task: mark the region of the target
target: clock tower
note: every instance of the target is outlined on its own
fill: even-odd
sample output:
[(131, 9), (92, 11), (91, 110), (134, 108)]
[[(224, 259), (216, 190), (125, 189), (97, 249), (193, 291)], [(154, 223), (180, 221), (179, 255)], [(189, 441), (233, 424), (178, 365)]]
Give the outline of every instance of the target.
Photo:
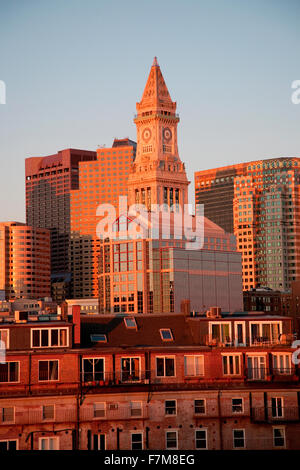
[(150, 210), (152, 204), (166, 204), (171, 208), (188, 203), (188, 188), (189, 182), (186, 175), (185, 168), (178, 155), (177, 138), (177, 127), (179, 120), (176, 110), (176, 104), (171, 98), (156, 58), (155, 56), (141, 101), (136, 104), (137, 113), (134, 120), (137, 127), (137, 149), (135, 161), (132, 165), (128, 180), (128, 202), (129, 206), (136, 203), (143, 204)]

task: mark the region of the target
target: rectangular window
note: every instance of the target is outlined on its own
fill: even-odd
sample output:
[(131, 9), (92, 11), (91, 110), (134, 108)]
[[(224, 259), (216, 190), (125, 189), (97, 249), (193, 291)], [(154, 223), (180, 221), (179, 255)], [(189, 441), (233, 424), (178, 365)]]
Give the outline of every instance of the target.
[(291, 359), (291, 354), (287, 353), (277, 354), (277, 353), (272, 355), (272, 359), (273, 359), (272, 363), (273, 367), (273, 371), (275, 374), (286, 375), (292, 374)]
[(31, 347), (35, 348), (52, 347), (68, 347), (68, 328), (46, 328), (44, 329), (31, 329)]
[(131, 402), (130, 407), (131, 416), (134, 417), (141, 417), (142, 415), (142, 402)]
[(4, 441), (0, 441), (0, 452), (3, 451), (14, 451), (18, 449), (18, 444), (17, 440), (2, 440)]
[(43, 420), (54, 420), (54, 405), (43, 405), (42, 410), (42, 416)]
[(285, 428), (281, 427), (279, 428), (273, 428), (273, 443), (274, 447), (284, 447), (286, 446), (285, 437)]
[(264, 380), (266, 376), (266, 372), (265, 361), (266, 360), (265, 356), (248, 356), (247, 360), (248, 368), (248, 373), (247, 375), (249, 380)]
[(99, 403), (94, 403), (94, 418), (104, 418), (106, 414), (106, 403), (104, 402), (97, 402)]
[(9, 330), (7, 329), (0, 329), (0, 346), (0, 350), (3, 349), (3, 345), (1, 343), (2, 341), (4, 344), (5, 349), (9, 349)]
[(121, 358), (121, 378), (122, 382), (135, 382), (140, 380), (141, 371), (140, 368), (140, 358), (138, 357), (123, 357), (125, 358)]
[(209, 323), (209, 327), (210, 335), (209, 333), (210, 341), (211, 341), (219, 343), (230, 343), (231, 341), (231, 324), (228, 322), (211, 322)]
[(2, 422), (5, 423), (10, 423), (14, 422), (14, 407), (3, 407), (2, 410)]
[(243, 398), (232, 398), (232, 413), (242, 413), (243, 411)]
[(195, 414), (205, 414), (206, 412), (206, 403), (205, 399), (198, 399), (194, 400), (194, 410)]
[(241, 371), (240, 370), (240, 355), (224, 355), (222, 356), (223, 364), (223, 374), (226, 375), (240, 375)]
[(19, 362), (7, 362), (5, 363), (0, 363), (0, 382), (7, 382), (5, 383), (12, 382), (18, 382), (19, 380)]
[(83, 361), (83, 369), (82, 373), (84, 382), (95, 381), (103, 381), (104, 379), (104, 358), (84, 358)]
[(134, 450), (143, 450), (143, 433), (139, 433), (137, 432), (131, 434), (131, 449)]
[(184, 356), (185, 376), (203, 376), (204, 374), (204, 356)]
[(93, 450), (106, 450), (106, 435), (104, 434), (94, 434), (93, 437)]
[(203, 449), (207, 449), (207, 430), (205, 429), (196, 429), (195, 432), (195, 449), (199, 450)]
[(233, 432), (233, 448), (245, 448), (245, 430), (243, 429), (234, 429)]
[(166, 356), (162, 357), (156, 357), (156, 376), (159, 377), (175, 377), (175, 361), (174, 357), (169, 357)]
[(175, 415), (177, 414), (176, 401), (177, 400), (166, 400), (165, 403), (165, 415)]
[(178, 448), (178, 440), (177, 431), (167, 431), (166, 434), (166, 449), (175, 450)]
[(39, 439), (39, 450), (59, 450), (59, 437), (42, 437), (40, 438)]
[(50, 361), (39, 361), (39, 381), (54, 381), (58, 380), (58, 369), (59, 361), (57, 360), (52, 361), (48, 360)]
[(283, 398), (279, 397), (272, 397), (271, 399), (272, 417), (275, 418), (282, 418), (284, 409), (283, 406)]

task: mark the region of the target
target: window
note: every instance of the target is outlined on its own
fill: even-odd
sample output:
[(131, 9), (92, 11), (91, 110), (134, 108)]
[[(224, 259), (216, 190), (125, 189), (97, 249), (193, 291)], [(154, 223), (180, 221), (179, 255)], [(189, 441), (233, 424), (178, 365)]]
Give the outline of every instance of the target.
[(103, 381), (104, 379), (104, 358), (84, 358), (83, 361), (83, 367), (82, 376), (84, 382), (95, 381)]
[(106, 450), (106, 435), (104, 434), (94, 434), (93, 437), (93, 450)]
[(222, 356), (223, 364), (223, 374), (226, 375), (238, 375), (241, 373), (240, 370), (240, 355), (236, 354), (232, 355), (224, 355)]
[(13, 451), (18, 449), (18, 441), (16, 440), (2, 440), (4, 441), (0, 441), (0, 452), (3, 451)]
[(176, 400), (166, 400), (165, 403), (165, 415), (176, 415), (177, 411)]
[(0, 363), (0, 382), (18, 382), (19, 380), (19, 362), (7, 362), (3, 363)]
[(94, 403), (94, 418), (104, 418), (106, 413), (106, 403), (104, 402), (97, 402), (99, 403)]
[(138, 357), (126, 357), (121, 359), (121, 378), (122, 382), (128, 382), (139, 381), (140, 379), (140, 358)]
[(232, 398), (232, 413), (239, 413), (243, 412), (243, 399), (241, 398)]
[(14, 422), (14, 407), (3, 407), (2, 410), (1, 415), (2, 421), (3, 423), (10, 422), (10, 423)]
[(185, 377), (186, 376), (200, 376), (204, 375), (204, 356), (184, 356)]
[[(9, 349), (9, 330), (7, 329), (0, 329), (0, 342), (3, 342), (5, 347), (5, 349)], [(0, 343), (0, 349), (4, 348), (3, 347), (3, 344)]]
[(156, 357), (156, 373), (157, 377), (175, 377), (175, 361), (174, 357), (169, 357), (166, 356), (162, 357)]
[(91, 341), (94, 342), (99, 342), (106, 343), (107, 341), (107, 335), (103, 334), (92, 334), (91, 336), (90, 334)]
[(280, 321), (278, 322), (272, 321), (267, 323), (265, 322), (250, 322), (250, 339), (251, 345), (263, 344), (267, 343), (271, 343), (275, 344), (280, 342), (280, 336), (282, 333), (282, 322)]
[(206, 403), (205, 399), (198, 399), (194, 400), (194, 410), (195, 414), (205, 414), (206, 410)]
[(290, 374), (292, 373), (291, 362), (291, 354), (287, 354), (285, 353), (277, 354), (277, 353), (272, 355), (273, 361), (272, 360), (273, 366), (273, 372), (276, 374)]
[(136, 432), (131, 434), (131, 449), (134, 450), (143, 450), (143, 433)]
[(246, 344), (245, 335), (245, 322), (235, 322), (235, 345), (237, 346), (241, 346)]
[(142, 415), (142, 402), (131, 402), (130, 406), (131, 414), (132, 417), (141, 417)]
[(57, 360), (52, 361), (48, 360), (50, 361), (39, 361), (39, 381), (53, 381), (58, 380), (58, 365), (59, 361)]
[(210, 322), (209, 325), (209, 334), (210, 340), (211, 342), (224, 343), (230, 343), (231, 341), (231, 324), (228, 322)]
[(273, 428), (273, 443), (274, 447), (285, 447), (286, 443), (285, 442), (285, 429), (284, 427), (280, 427), (278, 428)]
[(170, 329), (160, 329), (160, 335), (163, 341), (173, 341), (173, 337), (172, 333)]
[(243, 429), (234, 429), (233, 432), (233, 447), (236, 448), (245, 448), (245, 430)]
[(247, 360), (248, 368), (248, 374), (247, 372), (248, 379), (253, 380), (264, 380), (266, 376), (266, 372), (265, 361), (266, 360), (265, 356), (248, 356)]
[(196, 429), (195, 432), (195, 449), (199, 449), (197, 450), (203, 449), (207, 449), (207, 430), (205, 429)]
[(43, 405), (42, 410), (42, 419), (45, 420), (54, 420), (54, 405)]
[(35, 348), (52, 347), (68, 347), (68, 328), (51, 328), (47, 329), (45, 328), (43, 329), (31, 329), (31, 347)]
[(178, 446), (178, 440), (177, 431), (167, 431), (166, 434), (166, 448), (167, 450), (170, 449), (176, 450)]
[(39, 439), (39, 450), (59, 450), (59, 437), (42, 437), (40, 438)]
[(127, 317), (125, 318), (124, 319), (124, 320), (126, 328), (131, 329), (137, 329), (137, 326), (135, 318), (131, 317)]
[(283, 409), (284, 411), (283, 404), (283, 398), (279, 397), (272, 397), (271, 399), (272, 417), (275, 418), (282, 418), (283, 416)]

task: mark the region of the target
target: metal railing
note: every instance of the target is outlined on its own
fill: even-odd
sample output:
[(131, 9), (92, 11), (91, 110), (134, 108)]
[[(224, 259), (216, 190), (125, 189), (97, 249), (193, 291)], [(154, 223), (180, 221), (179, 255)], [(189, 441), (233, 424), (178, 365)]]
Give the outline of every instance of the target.
[(257, 422), (280, 423), (286, 421), (300, 421), (299, 411), (299, 407), (253, 407), (252, 410), (252, 420)]
[(99, 421), (126, 420), (132, 420), (147, 419), (149, 416), (147, 407), (143, 402), (141, 407), (139, 408), (134, 407), (133, 409), (129, 403), (123, 404), (113, 404), (107, 403), (103, 409), (99, 409), (89, 406), (81, 408), (80, 413), (80, 421), (94, 421), (101, 420)]

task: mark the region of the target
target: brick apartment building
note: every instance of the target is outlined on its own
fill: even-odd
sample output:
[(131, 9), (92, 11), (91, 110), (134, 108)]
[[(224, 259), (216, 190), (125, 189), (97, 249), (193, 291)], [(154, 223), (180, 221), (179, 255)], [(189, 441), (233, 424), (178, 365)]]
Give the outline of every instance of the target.
[(292, 319), (288, 317), (261, 315), (251, 312), (236, 314), (223, 314), (218, 307), (209, 309), (205, 315), (197, 316), (183, 314), (127, 316), (80, 316), (80, 308), (73, 305), (73, 317), (68, 318), (63, 308), (61, 316), (28, 316), (26, 320), (0, 322), (0, 337), (7, 345), (7, 362), (0, 365), (0, 449), (120, 450), (157, 449), (179, 450), (208, 449), (299, 449), (300, 424), (300, 368), (292, 363)]

